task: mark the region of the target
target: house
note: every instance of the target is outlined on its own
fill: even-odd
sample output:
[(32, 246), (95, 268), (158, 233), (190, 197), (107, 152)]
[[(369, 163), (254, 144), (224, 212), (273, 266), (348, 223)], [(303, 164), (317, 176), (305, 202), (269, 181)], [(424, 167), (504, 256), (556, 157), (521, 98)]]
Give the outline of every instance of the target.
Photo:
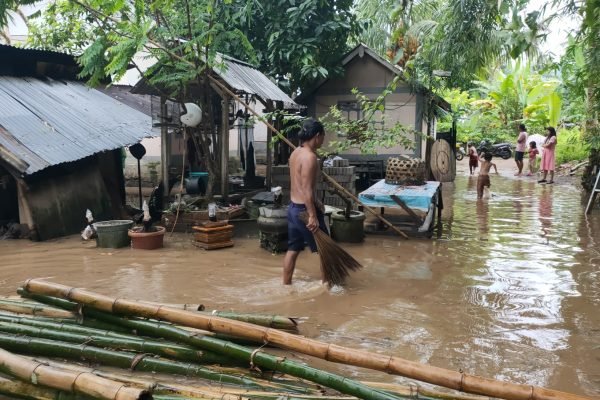
[(17, 48), (0, 44), (0, 205), (0, 224), (13, 221), (28, 226), (34, 239), (43, 240), (75, 233), (83, 229), (86, 209), (90, 209), (97, 220), (121, 218), (125, 197), (122, 164), (122, 148), (152, 135), (150, 118), (98, 91), (90, 88), (76, 78), (79, 68), (73, 57), (57, 52)]
[[(252, 116), (228, 91), (233, 93), (245, 101), (261, 115), (264, 109), (268, 112), (286, 108), (296, 109), (300, 107), (270, 79), (252, 65), (220, 53), (217, 62), (221, 67), (212, 69), (211, 74), (222, 86), (212, 83), (209, 95), (213, 112), (214, 130), (210, 132), (203, 131), (206, 127), (188, 128), (187, 142), (194, 142), (189, 138), (194, 136), (196, 141), (202, 141), (206, 137), (210, 137), (209, 146), (212, 154), (208, 157), (204, 154), (197, 154), (196, 144), (184, 143), (181, 126), (173, 128), (172, 122), (160, 123), (167, 120), (178, 122), (176, 111), (155, 115), (153, 110), (153, 119), (159, 121), (157, 126), (161, 126), (161, 147), (170, 151), (162, 151), (161, 164), (163, 180), (169, 175), (169, 170), (173, 167), (181, 169), (184, 149), (188, 150), (186, 156), (193, 155), (193, 159), (185, 161), (190, 170), (209, 171), (207, 163), (209, 158), (213, 158), (212, 162), (218, 166), (213, 173), (219, 178), (218, 192), (224, 197), (228, 197), (229, 185), (229, 159), (231, 151), (239, 152), (239, 144), (245, 151), (251, 141), (256, 151), (256, 139), (261, 142), (259, 150), (264, 150), (267, 167), (266, 186), (270, 184), (270, 168), (272, 157), (271, 147), (265, 144), (271, 141), (272, 133), (262, 122), (257, 122), (252, 128), (242, 127), (242, 120)], [(152, 85), (145, 76), (133, 86), (131, 93), (158, 97), (166, 91)], [(194, 94), (194, 102), (202, 98), (204, 87), (190, 87), (189, 92)], [(160, 68), (161, 66), (148, 65), (148, 68)], [(163, 110), (158, 105), (157, 110)]]
[[(319, 118), (326, 114), (332, 106), (337, 106), (349, 120), (358, 119), (362, 117), (360, 108), (355, 95), (351, 93), (354, 88), (368, 97), (374, 99), (379, 96), (396, 76), (402, 77), (403, 71), (397, 66), (390, 63), (364, 44), (359, 44), (342, 59), (341, 64), (343, 71), (342, 75), (321, 80), (311, 89), (303, 93), (295, 99), (298, 103), (306, 106), (308, 116)], [(413, 87), (402, 80), (394, 92), (387, 96), (385, 103), (385, 110), (386, 120), (390, 123), (398, 122), (426, 135), (428, 131), (435, 139), (436, 133), (435, 116), (428, 129), (426, 110), (426, 97), (429, 91), (421, 86)], [(341, 155), (351, 160), (387, 160), (388, 157), (401, 155), (426, 159), (426, 138), (414, 134), (414, 148), (410, 149), (399, 146), (378, 149), (377, 154), (361, 155), (358, 150), (351, 150)], [(323, 147), (326, 148), (329, 142), (334, 140), (339, 141), (344, 140), (344, 136), (338, 136), (334, 133), (328, 133)], [(434, 101), (440, 107), (446, 110), (450, 110), (450, 105), (441, 98), (434, 96)], [(379, 129), (386, 129), (382, 125)]]

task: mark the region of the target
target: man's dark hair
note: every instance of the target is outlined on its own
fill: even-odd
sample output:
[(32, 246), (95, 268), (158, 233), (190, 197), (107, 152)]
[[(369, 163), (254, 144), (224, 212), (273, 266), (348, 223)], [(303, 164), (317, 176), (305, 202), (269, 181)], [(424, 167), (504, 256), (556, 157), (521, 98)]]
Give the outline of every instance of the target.
[(524, 132), (525, 130), (526, 132), (526, 128), (524, 124), (519, 124), (519, 130)]
[(324, 127), (322, 123), (312, 118), (308, 118), (310, 119), (305, 120), (303, 124), (302, 128), (299, 134), (299, 138), (301, 142), (307, 141), (311, 139), (319, 134), (324, 134)]
[(487, 151), (484, 155), (484, 159), (487, 161), (491, 161), (493, 157), (492, 153), (488, 152)]

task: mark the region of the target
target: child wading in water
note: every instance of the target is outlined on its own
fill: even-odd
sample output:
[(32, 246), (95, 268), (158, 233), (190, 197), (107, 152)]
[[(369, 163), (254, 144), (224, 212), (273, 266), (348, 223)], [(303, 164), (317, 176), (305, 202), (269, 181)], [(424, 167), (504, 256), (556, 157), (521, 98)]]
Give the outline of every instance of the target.
[(495, 164), (491, 162), (492, 158), (493, 158), (491, 153), (485, 153), (482, 160), (480, 158), (481, 166), (478, 178), (477, 185), (477, 198), (480, 199), (483, 197), (484, 187), (490, 187), (491, 185), (489, 174), (490, 169), (493, 165), (496, 174), (498, 173), (497, 168)]
[(470, 174), (473, 175), (475, 171), (475, 170), (478, 166), (478, 161), (479, 157), (477, 153), (477, 151), (473, 143), (469, 143), (468, 145), (469, 165)]
[(529, 144), (529, 171), (530, 171), (527, 175), (527, 176), (531, 176), (534, 174), (536, 165), (537, 154), (539, 154), (539, 152), (537, 148), (537, 145), (535, 141), (531, 141)]

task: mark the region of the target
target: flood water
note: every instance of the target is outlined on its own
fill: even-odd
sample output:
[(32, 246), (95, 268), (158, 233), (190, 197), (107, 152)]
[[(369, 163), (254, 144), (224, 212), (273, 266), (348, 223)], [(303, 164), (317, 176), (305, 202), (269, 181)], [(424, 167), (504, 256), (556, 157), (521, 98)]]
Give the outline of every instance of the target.
[[(454, 184), (444, 184), (445, 207), (442, 228), (433, 240), (404, 240), (391, 236), (368, 236), (364, 244), (343, 245), (366, 268), (352, 275), (344, 289), (327, 290), (319, 282), (319, 257), (307, 253), (300, 256), (293, 287), (281, 286), (282, 255), (272, 255), (259, 247), (256, 237), (236, 238), (234, 248), (206, 252), (192, 247), (190, 235), (177, 234), (166, 238), (166, 248), (157, 251), (99, 249), (75, 236), (47, 242), (0, 241), (0, 295), (11, 295), (26, 278), (41, 277), (114, 296), (173, 303), (201, 303), (212, 309), (274, 313), (308, 318), (301, 325), (301, 333), (328, 342), (395, 355), (404, 358), (477, 375), (537, 385), (587, 395), (600, 396), (600, 212), (586, 219), (583, 214), (584, 200), (578, 186), (558, 177), (556, 186), (539, 185), (529, 178), (515, 179), (510, 169), (492, 178), (492, 198), (476, 201), (475, 180), (460, 172)], [(329, 369), (369, 380), (405, 383), (405, 379), (353, 367), (333, 366)]]

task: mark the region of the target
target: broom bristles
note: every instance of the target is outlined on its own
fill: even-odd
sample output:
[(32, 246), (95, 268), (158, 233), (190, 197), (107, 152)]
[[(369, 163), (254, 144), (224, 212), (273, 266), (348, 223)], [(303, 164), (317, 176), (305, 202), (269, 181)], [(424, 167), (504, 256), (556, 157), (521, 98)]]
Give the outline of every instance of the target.
[[(342, 248), (328, 235), (319, 228), (313, 235), (316, 243), (320, 259), (322, 275), (324, 279), (330, 286), (343, 284), (345, 280), (349, 275), (350, 271), (355, 271), (362, 268), (361, 264)], [(308, 223), (308, 218), (304, 212), (300, 217), (303, 222)]]

